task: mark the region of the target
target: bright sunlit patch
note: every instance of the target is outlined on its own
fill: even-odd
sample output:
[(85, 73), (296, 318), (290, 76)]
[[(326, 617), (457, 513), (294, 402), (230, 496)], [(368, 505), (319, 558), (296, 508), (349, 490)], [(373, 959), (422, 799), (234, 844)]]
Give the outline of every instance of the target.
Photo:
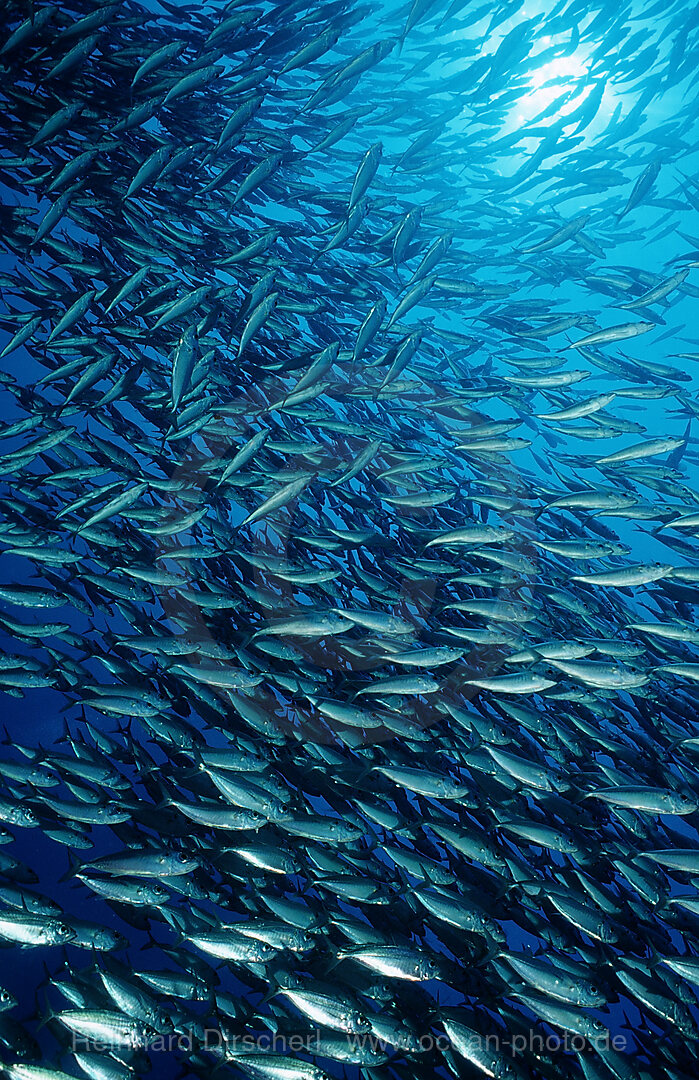
[[(524, 180), (528, 179), (527, 167), (534, 157), (532, 175), (540, 170), (534, 155), (543, 150), (541, 166), (547, 170), (559, 155), (564, 155), (583, 139), (594, 139), (605, 131), (618, 105), (616, 89), (596, 57), (598, 46), (594, 40), (582, 42), (575, 26), (561, 31), (557, 19), (555, 33), (543, 34), (552, 5), (550, 0), (525, 0), (516, 14), (492, 27), (488, 16), (449, 35), (454, 54), (444, 73), (444, 78), (458, 78), (459, 69), (467, 73), (474, 62), (484, 66), (488, 57), (494, 60), (493, 71), (479, 69), (480, 82), (472, 89), (475, 106), (471, 105), (471, 86), (464, 88), (466, 104), (463, 116), (453, 127), (454, 133), (468, 126), (470, 109), (475, 108), (476, 117), (485, 100), (494, 108), (501, 106), (499, 134), (496, 138), (491, 167), (503, 179), (522, 170)], [(510, 44), (514, 54), (499, 65), (496, 57), (501, 46), (523, 21), (532, 24), (522, 39)]]
[(568, 80), (577, 80), (586, 74), (585, 67), (580, 59), (574, 55), (558, 57), (545, 64), (532, 75), (531, 84), (537, 91), (550, 82), (558, 82)]
[[(517, 121), (526, 123), (546, 112), (556, 101), (560, 102), (559, 108), (555, 110), (555, 115), (564, 115), (580, 105), (593, 87), (587, 77), (587, 68), (581, 55), (574, 53), (569, 55), (562, 55), (544, 62), (534, 70), (529, 79), (530, 90), (524, 92), (517, 106)], [(550, 39), (545, 38), (541, 40), (546, 53)]]

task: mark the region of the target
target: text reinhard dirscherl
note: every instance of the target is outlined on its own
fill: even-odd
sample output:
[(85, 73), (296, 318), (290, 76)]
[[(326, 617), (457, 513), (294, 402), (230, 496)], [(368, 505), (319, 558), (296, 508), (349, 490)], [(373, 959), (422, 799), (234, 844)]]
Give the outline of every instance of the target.
[[(233, 1035), (216, 1028), (200, 1028), (136, 1038), (128, 1045), (132, 1048), (142, 1047), (149, 1052), (191, 1052), (196, 1049), (231, 1057), (257, 1053), (288, 1054), (304, 1053), (328, 1056), (326, 1039), (330, 1033), (335, 1039), (339, 1033), (316, 1030), (306, 1034), (285, 1035), (273, 1033)], [(543, 1035), (531, 1029), (526, 1033), (518, 1033), (505, 1036), (474, 1034), (457, 1048), (445, 1034), (427, 1033), (416, 1037), (411, 1052), (420, 1053), (458, 1049), (462, 1056), (477, 1057), (488, 1054), (515, 1057), (526, 1051), (538, 1053), (565, 1052), (581, 1052), (587, 1049), (623, 1052), (628, 1045), (624, 1035), (613, 1035), (608, 1031), (588, 1036), (566, 1032), (561, 1035)], [(353, 1052), (359, 1059), (386, 1052), (393, 1053), (396, 1047), (371, 1033), (346, 1034), (347, 1055), (342, 1059), (350, 1062)], [(73, 1033), (73, 1051), (87, 1049), (102, 1052), (126, 1047), (127, 1043), (96, 1039)]]

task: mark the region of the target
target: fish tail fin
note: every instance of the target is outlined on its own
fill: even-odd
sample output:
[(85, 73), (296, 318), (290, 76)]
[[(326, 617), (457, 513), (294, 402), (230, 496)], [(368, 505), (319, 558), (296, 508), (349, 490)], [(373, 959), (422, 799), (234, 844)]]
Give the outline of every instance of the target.
[(131, 728), (133, 721), (133, 717), (128, 717), (123, 724), (119, 722), (117, 729), (117, 733), (120, 735), (124, 735), (131, 739)]
[(334, 970), (337, 966), (351, 954), (345, 951), (339, 951), (332, 960), (329, 961), (326, 966), (326, 973), (328, 974)]
[(267, 991), (262, 998), (261, 1004), (266, 1004), (273, 1000), (283, 991), (284, 987), (277, 985), (270, 985)]
[[(147, 949), (160, 948), (159, 943), (149, 927), (144, 931), (148, 940), (141, 945), (139, 951), (143, 951)], [(179, 931), (180, 936), (177, 941), (178, 948), (187, 943), (188, 940), (183, 931)]]
[(77, 869), (81, 868), (82, 864), (80, 861), (72, 852), (68, 851), (68, 868), (64, 874), (59, 879), (59, 883), (64, 883), (71, 880), (75, 875)]
[(647, 942), (650, 953), (650, 957), (645, 961), (650, 968), (654, 969), (662, 963), (663, 958), (657, 951), (651, 942)]
[[(172, 908), (168, 908), (166, 919), (172, 929), (180, 935), (178, 945), (181, 945), (186, 942), (185, 931), (185, 922), (182, 915)], [(147, 948), (157, 945), (149, 931), (147, 931), (150, 939), (149, 944), (142, 947)]]
[(496, 944), (491, 946), (475, 963), (475, 966), (482, 967), (488, 966), (492, 961), (506, 954), (500, 946)]
[(39, 997), (39, 993), (37, 990), (36, 999), (37, 1013), (39, 1020), (36, 1028), (37, 1032), (47, 1025), (54, 1018), (55, 1014), (52, 1010), (50, 1004), (47, 991), (43, 990), (43, 1000), (40, 1004)]
[(359, 772), (354, 781), (354, 785), (358, 786), (362, 783), (373, 770), (373, 765), (368, 765), (363, 769)]
[(73, 736), (70, 727), (69, 720), (65, 714), (62, 718), (62, 729), (61, 734), (57, 740), (57, 743), (61, 743), (66, 742), (72, 745)]

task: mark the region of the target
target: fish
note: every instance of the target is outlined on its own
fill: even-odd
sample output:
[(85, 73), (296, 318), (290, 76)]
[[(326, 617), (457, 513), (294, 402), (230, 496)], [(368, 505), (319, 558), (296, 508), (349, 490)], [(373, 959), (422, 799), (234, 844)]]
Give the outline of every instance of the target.
[(0, 737), (0, 1056), (10, 1080), (126, 1080), (151, 1068), (184, 1077), (227, 1067), (258, 1080), (323, 1080), (344, 1070), (373, 1077), (616, 1078), (694, 1075), (696, 1055), (698, 780), (697, 342), (691, 319), (697, 283), (696, 13), (686, 2), (632, 12), (568, 0), (531, 10), (517, 0), (484, 5), (438, 0), (375, 7), (357, 0), (159, 4), (38, 0), (8, 6), (0, 33), (3, 105), (0, 296), (0, 685), (5, 729)]
[(583, 337), (569, 346), (578, 349), (607, 344), (636, 337), (649, 332), (655, 328), (655, 324), (648, 322), (631, 322), (617, 325), (603, 330), (596, 331)]

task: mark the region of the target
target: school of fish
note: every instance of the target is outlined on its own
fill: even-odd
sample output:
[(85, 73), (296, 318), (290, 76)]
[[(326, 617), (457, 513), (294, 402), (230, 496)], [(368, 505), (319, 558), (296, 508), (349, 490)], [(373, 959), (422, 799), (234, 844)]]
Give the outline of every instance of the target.
[(654, 3), (340, 0), (6, 2), (0, 27), (0, 471), (0, 679), (6, 735), (0, 750), (0, 1066), (8, 1080), (133, 1080), (145, 1076), (286, 1080), (434, 1078), (692, 1080), (699, 1051), (699, 483), (696, 304), (699, 294), (698, 7), (681, 0)]

